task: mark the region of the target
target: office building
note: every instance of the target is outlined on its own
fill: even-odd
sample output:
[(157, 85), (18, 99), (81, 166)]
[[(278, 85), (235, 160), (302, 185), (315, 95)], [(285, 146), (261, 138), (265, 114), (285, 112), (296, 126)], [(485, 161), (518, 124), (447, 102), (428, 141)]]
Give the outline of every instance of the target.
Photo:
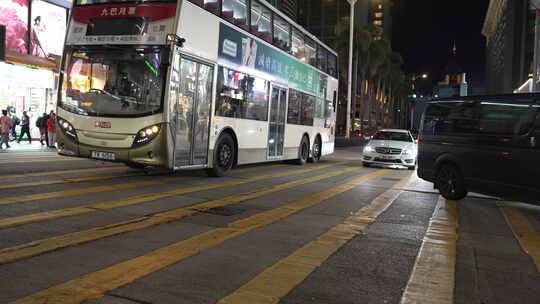
[(483, 29), (483, 34), (486, 38), (486, 90), (488, 94), (505, 93), (511, 93), (527, 81), (532, 75), (532, 65), (534, 54), (534, 14), (530, 9), (530, 0), (490, 0), (489, 7), (486, 16)]

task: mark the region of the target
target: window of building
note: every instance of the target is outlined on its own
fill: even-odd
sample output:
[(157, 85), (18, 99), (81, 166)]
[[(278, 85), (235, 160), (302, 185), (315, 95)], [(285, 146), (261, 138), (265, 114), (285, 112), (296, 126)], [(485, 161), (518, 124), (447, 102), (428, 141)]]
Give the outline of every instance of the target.
[(375, 20), (374, 19), (373, 24), (380, 26), (382, 26), (383, 22), (382, 24), (382, 20)]
[(331, 53), (328, 53), (328, 74), (334, 77), (337, 77), (337, 56)]
[(305, 37), (305, 47), (307, 63), (315, 67), (317, 66), (317, 44), (311, 39), (307, 37)]
[(374, 16), (376, 17), (374, 18), (383, 18), (383, 14), (384, 16), (383, 12), (375, 12)]
[(261, 4), (260, 2), (253, 0), (251, 3), (251, 25), (250, 29), (251, 33), (268, 42), (272, 42), (271, 27), (271, 11)]
[(302, 99), (302, 93), (299, 92), (294, 90), (290, 90), (289, 95), (288, 107), (287, 122), (289, 124), (300, 124), (300, 110)]
[(304, 35), (299, 31), (295, 29), (293, 29), (291, 53), (293, 55), (298, 59), (304, 62), (306, 62), (306, 50), (304, 40)]
[(242, 28), (247, 29), (247, 0), (222, 0), (222, 12), (221, 16), (226, 20)]
[(220, 66), (218, 76), (218, 98), (215, 111), (218, 116), (238, 118), (265, 121), (267, 120), (268, 112), (268, 94), (269, 82), (259, 78), (251, 76), (222, 67)]
[(323, 48), (319, 46), (318, 48), (317, 55), (317, 67), (322, 71), (327, 72), (327, 68), (328, 68), (327, 64), (328, 56), (328, 52)]
[(304, 94), (302, 94), (301, 117), (300, 125), (313, 126), (314, 115), (314, 111), (316, 99), (315, 97), (310, 95)]
[(280, 17), (274, 14), (274, 45), (288, 52), (290, 49), (291, 43), (290, 45), (291, 35), (291, 28), (290, 24)]

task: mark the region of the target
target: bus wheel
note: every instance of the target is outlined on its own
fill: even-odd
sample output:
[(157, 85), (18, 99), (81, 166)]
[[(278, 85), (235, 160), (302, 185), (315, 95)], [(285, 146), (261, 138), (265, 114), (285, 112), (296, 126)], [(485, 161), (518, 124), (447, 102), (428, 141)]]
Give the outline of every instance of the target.
[(313, 157), (309, 158), (309, 162), (316, 163), (320, 160), (321, 156), (321, 151), (322, 147), (320, 138), (318, 137), (317, 137), (313, 146), (312, 151), (312, 156)]
[(220, 136), (217, 142), (214, 151), (213, 164), (213, 168), (208, 169), (207, 173), (211, 176), (218, 177), (225, 176), (231, 169), (234, 163), (235, 155), (236, 151), (233, 139), (229, 133), (225, 133)]
[(305, 135), (302, 139), (302, 140), (299, 147), (299, 157), (297, 160), (297, 164), (300, 165), (304, 165), (307, 161), (309, 157), (309, 144), (308, 140), (306, 136)]
[(146, 165), (145, 165), (138, 163), (131, 162), (127, 162), (124, 164), (130, 168), (137, 169), (142, 169), (146, 168)]

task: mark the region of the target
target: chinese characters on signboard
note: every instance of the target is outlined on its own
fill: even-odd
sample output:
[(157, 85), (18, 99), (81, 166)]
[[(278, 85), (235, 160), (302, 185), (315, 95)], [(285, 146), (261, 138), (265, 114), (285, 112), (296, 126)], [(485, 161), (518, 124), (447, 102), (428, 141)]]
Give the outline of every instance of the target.
[(283, 82), (289, 83), (292, 87), (306, 91), (320, 97), (324, 97), (325, 92), (320, 90), (322, 85), (321, 80), (323, 75), (314, 69), (269, 46), (258, 42), (224, 24), (220, 24), (220, 35), (218, 56), (221, 61), (237, 67), (241, 67), (251, 69), (258, 72), (262, 72), (272, 76)]

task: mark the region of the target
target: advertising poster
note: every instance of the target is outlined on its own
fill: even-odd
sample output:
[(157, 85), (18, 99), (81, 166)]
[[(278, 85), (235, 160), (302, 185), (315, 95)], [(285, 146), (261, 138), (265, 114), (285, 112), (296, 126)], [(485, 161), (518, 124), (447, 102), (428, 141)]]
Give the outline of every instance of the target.
[(67, 11), (65, 8), (51, 4), (41, 0), (32, 0), (31, 33), (31, 54), (35, 56), (46, 57), (49, 55), (61, 55), (62, 51), (67, 24)]
[(218, 54), (219, 61), (231, 66), (241, 69), (242, 72), (250, 73), (250, 70), (264, 73), (281, 81), (287, 83), (293, 88), (300, 89), (319, 97), (325, 98), (325, 90), (320, 89), (323, 74), (283, 53), (253, 39), (226, 25), (221, 22), (220, 27), (219, 47)]
[(28, 5), (27, 0), (0, 0), (0, 24), (1, 24), (6, 26), (6, 50), (21, 53), (27, 53), (29, 48), (28, 45), (28, 29), (27, 25), (28, 11)]

